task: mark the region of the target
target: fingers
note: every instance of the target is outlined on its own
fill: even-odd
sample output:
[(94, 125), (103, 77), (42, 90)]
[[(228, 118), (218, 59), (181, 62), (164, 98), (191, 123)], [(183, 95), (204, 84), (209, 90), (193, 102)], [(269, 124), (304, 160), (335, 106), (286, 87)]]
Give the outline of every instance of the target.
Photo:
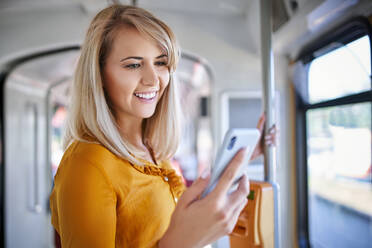
[(228, 233), (229, 234), (233, 232), (234, 228), (236, 225), (240, 215), (243, 210), (247, 204), (248, 200), (247, 198), (244, 198), (236, 207), (233, 212), (231, 219), (231, 225), (229, 229), (230, 229)]
[(260, 140), (256, 146), (255, 149), (252, 154), (250, 160), (251, 161), (255, 159), (261, 155), (264, 151), (264, 146), (275, 146), (276, 144), (278, 132), (278, 128), (277, 130), (275, 123), (273, 126), (268, 129), (268, 135), (267, 133), (264, 137), (262, 129), (261, 131), (261, 135)]
[(229, 215), (230, 217), (229, 227), (228, 230), (228, 234), (230, 234), (233, 230), (236, 225), (236, 224), (241, 213), (247, 204), (248, 200), (247, 198), (249, 190), (249, 182), (246, 176), (244, 175), (241, 180), (240, 180), (238, 189), (230, 195), (229, 200), (229, 201), (231, 205), (231, 211)]
[(278, 132), (278, 128), (277, 130), (275, 123), (270, 129), (269, 127), (268, 133), (269, 134), (265, 135), (265, 144), (269, 146), (273, 146), (276, 145), (277, 136)]
[(244, 148), (238, 151), (228, 165), (222, 175), (218, 183), (215, 188), (211, 193), (211, 194), (220, 196), (221, 195), (225, 195), (232, 184), (237, 173), (244, 159), (246, 149)]
[(248, 196), (250, 188), (250, 184), (248, 179), (246, 175), (244, 174), (239, 181), (239, 185), (237, 189), (232, 193), (231, 192), (230, 196), (233, 201), (235, 198), (239, 198)]
[(249, 186), (249, 182), (245, 174), (239, 181), (239, 185), (236, 191), (229, 195), (225, 202), (225, 204), (222, 208), (224, 212), (223, 216), (226, 216), (223, 220), (224, 232), (225, 235), (231, 233), (236, 225), (237, 222), (240, 214), (246, 205), (248, 201), (247, 196), (248, 196)]
[(265, 145), (270, 146), (274, 146), (275, 144), (275, 138), (274, 138), (270, 136), (268, 137), (269, 136), (265, 136)]
[(233, 205), (232, 208), (234, 209), (241, 204), (242, 200), (247, 199), (247, 195), (248, 197), (250, 187), (249, 186), (249, 180), (248, 180), (246, 175), (243, 175), (239, 182), (239, 185), (236, 191), (235, 191), (229, 195), (229, 203), (230, 201)]
[(268, 130), (268, 134), (276, 134), (278, 130), (277, 131), (276, 124), (273, 124)]
[(201, 177), (198, 178), (182, 195), (177, 205), (181, 207), (186, 207), (190, 205), (193, 202), (198, 199), (207, 186), (209, 182), (210, 178), (210, 173), (206, 171), (202, 173)]

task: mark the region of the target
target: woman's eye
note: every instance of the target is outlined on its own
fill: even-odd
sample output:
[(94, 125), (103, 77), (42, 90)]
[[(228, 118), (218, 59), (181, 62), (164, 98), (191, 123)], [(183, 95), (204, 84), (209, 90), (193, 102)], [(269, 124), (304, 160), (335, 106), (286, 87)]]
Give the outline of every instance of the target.
[(154, 63), (156, 64), (154, 65), (161, 66), (165, 66), (168, 64), (164, 61), (159, 61)]
[(126, 65), (125, 68), (134, 69), (141, 67), (140, 66), (140, 64), (128, 64), (130, 65)]

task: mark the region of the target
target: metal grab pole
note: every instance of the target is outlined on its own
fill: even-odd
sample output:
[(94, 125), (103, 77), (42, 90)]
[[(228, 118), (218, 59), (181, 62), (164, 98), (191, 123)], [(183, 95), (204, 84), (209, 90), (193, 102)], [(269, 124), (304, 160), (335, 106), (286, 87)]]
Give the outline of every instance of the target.
[[(274, 67), (272, 47), (272, 0), (258, 0), (260, 3), (260, 12), (261, 34), (261, 47), (262, 75), (263, 105), (263, 109), (266, 115), (266, 122), (264, 134), (267, 134), (270, 127), (275, 123), (274, 116), (275, 95), (274, 80)], [(280, 193), (279, 186), (276, 182), (276, 177), (275, 179), (276, 171), (274, 147), (265, 146), (264, 151), (264, 163), (265, 181), (269, 182), (272, 184), (274, 191), (274, 226), (275, 246), (276, 248), (280, 247), (280, 198)]]
[[(263, 107), (266, 117), (265, 134), (267, 134), (269, 129), (274, 123), (274, 115), (273, 111), (274, 101), (273, 62), (272, 46), (271, 42), (272, 28), (271, 14), (272, 6), (272, 0), (259, 0), (260, 4), (261, 33), (261, 49), (262, 73)], [(273, 158), (273, 149), (265, 146), (265, 151), (264, 149), (265, 157), (265, 181), (274, 182), (275, 180), (275, 168)]]

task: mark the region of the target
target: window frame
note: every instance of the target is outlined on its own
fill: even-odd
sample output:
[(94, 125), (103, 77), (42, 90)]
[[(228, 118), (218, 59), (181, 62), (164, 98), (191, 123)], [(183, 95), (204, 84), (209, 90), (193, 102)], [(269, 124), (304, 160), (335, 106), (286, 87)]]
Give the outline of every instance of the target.
[[(307, 99), (302, 98), (308, 96), (307, 88), (308, 84), (307, 78), (301, 81), (296, 87), (295, 99), (296, 107), (296, 115), (295, 119), (296, 125), (296, 171), (297, 201), (297, 219), (298, 241), (299, 247), (311, 247), (309, 231), (309, 208), (307, 170), (308, 170), (307, 159), (307, 124), (306, 114), (308, 110), (359, 103), (368, 102), (372, 103), (372, 76), (370, 76), (371, 86), (370, 90), (365, 91), (311, 104), (307, 102)], [(369, 37), (370, 45), (371, 71), (372, 73), (372, 30), (371, 25), (367, 18), (363, 17), (358, 17), (352, 19), (329, 31), (320, 38), (303, 49), (300, 53), (296, 61), (303, 64), (308, 74), (310, 62), (316, 58), (332, 51), (327, 49), (326, 52), (314, 55), (334, 42), (346, 44), (351, 42), (366, 35)], [(372, 183), (372, 177), (369, 183)]]

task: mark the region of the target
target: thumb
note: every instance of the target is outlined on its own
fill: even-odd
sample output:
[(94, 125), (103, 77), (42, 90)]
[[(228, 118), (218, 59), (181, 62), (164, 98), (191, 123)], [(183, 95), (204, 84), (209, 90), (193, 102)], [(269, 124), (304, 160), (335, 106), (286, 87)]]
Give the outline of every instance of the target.
[(198, 199), (199, 199), (200, 194), (201, 195), (208, 184), (210, 179), (210, 175), (209, 170), (205, 170), (202, 174), (198, 179), (194, 181), (194, 182), (182, 195), (179, 202), (178, 201), (178, 205), (182, 205), (185, 207), (189, 206), (191, 203)]

